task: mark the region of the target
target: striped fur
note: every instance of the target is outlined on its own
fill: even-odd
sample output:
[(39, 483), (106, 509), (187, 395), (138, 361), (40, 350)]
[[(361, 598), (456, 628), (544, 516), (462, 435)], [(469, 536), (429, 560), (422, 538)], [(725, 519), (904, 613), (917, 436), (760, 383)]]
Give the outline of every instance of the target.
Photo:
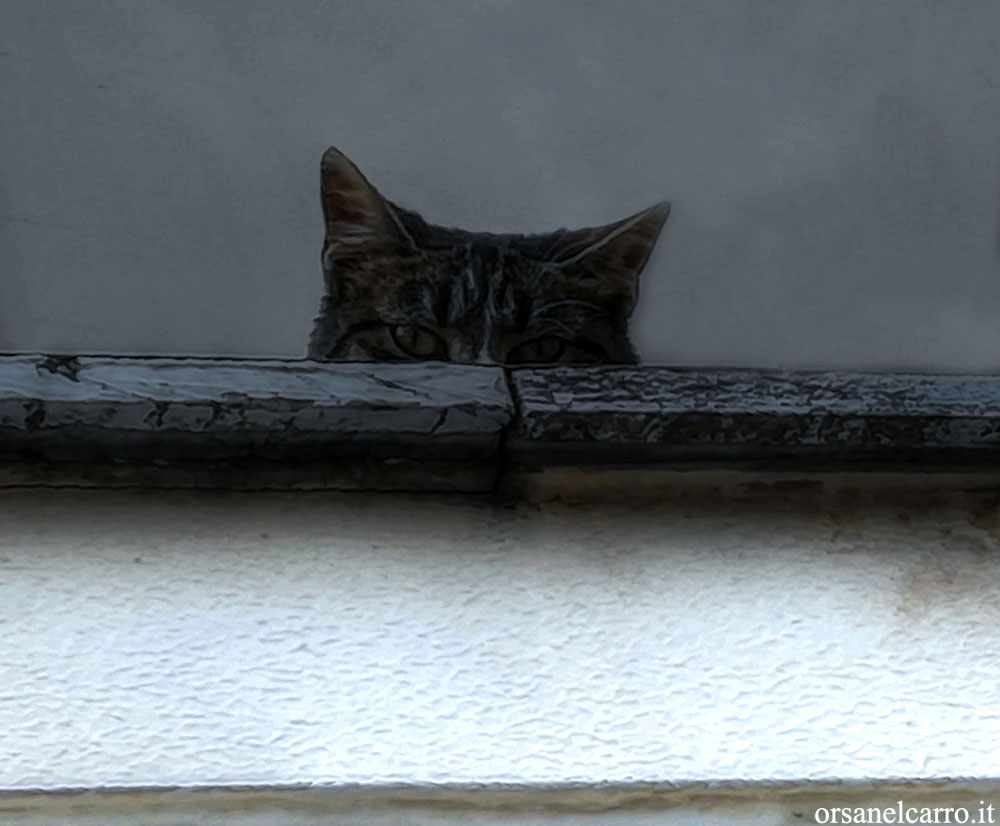
[(531, 235), (477, 233), (435, 226), (384, 199), (345, 156), (331, 147), (322, 158), (321, 190), (326, 232), (322, 258), (327, 289), (309, 343), (309, 358), (336, 361), (395, 361), (435, 359), (464, 363), (503, 364), (558, 363), (634, 363), (638, 359), (628, 336), (628, 320), (637, 299), (638, 278), (668, 216), (669, 204), (665, 202), (605, 227)]

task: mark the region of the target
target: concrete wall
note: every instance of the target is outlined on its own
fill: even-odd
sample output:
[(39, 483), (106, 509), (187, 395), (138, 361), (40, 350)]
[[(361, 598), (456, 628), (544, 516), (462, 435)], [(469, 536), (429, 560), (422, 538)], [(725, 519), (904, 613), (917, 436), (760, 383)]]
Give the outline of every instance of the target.
[(499, 506), (482, 502), (355, 494), (195, 494), (148, 492), (7, 490), (0, 506), (0, 789), (198, 784), (562, 783), (846, 780), (999, 776), (1000, 681), (998, 524), (995, 507), (825, 507), (779, 495), (754, 503), (674, 501), (655, 506)]
[(676, 205), (662, 247), (647, 272), (635, 330), (646, 360), (693, 364), (995, 370), (1000, 362), (997, 150), (1000, 5), (991, 0), (842, 0), (587, 2), (583, 0), (425, 0), (407, 3), (346, 0), (148, 2), (40, 0), (0, 6), (0, 269), (0, 349), (25, 350), (302, 355), (320, 291), (317, 159), (329, 143), (344, 149), (388, 195), (440, 222), (500, 231), (531, 231), (609, 221), (668, 196)]

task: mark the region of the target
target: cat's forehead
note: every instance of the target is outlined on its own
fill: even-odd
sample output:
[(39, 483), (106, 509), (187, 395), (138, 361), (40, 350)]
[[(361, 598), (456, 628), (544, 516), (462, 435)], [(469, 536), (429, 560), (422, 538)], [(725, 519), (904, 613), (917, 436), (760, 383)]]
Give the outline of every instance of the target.
[(512, 279), (537, 276), (548, 264), (523, 246), (523, 236), (456, 231), (444, 242), (423, 247), (424, 254), (437, 265), (435, 270), (442, 275), (467, 276), (474, 274), (486, 277), (498, 277), (502, 275)]

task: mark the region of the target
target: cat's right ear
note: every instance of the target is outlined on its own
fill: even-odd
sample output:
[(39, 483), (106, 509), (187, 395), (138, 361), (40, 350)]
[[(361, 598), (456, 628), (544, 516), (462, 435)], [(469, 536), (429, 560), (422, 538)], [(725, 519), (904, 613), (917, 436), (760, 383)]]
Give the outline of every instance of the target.
[(376, 190), (349, 159), (333, 146), (323, 154), (321, 165), (321, 197), (326, 233), (323, 254), (324, 261), (404, 245), (413, 247), (414, 243), (392, 206)]

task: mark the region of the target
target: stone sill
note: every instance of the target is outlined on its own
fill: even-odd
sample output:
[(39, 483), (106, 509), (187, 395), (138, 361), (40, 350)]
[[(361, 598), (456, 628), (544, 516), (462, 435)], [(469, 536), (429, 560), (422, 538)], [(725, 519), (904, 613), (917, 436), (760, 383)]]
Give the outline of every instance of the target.
[(530, 823), (539, 826), (574, 826), (584, 820), (611, 826), (648, 826), (652, 823), (704, 826), (771, 823), (818, 823), (817, 809), (832, 807), (897, 809), (901, 800), (906, 808), (929, 809), (940, 807), (964, 808), (978, 818), (981, 807), (992, 804), (994, 817), (1000, 802), (1000, 788), (995, 780), (958, 779), (952, 780), (841, 781), (786, 783), (720, 782), (620, 785), (597, 782), (548, 786), (480, 784), (474, 787), (383, 786), (327, 787), (307, 783), (284, 787), (173, 788), (0, 791), (0, 811), (5, 823), (35, 826), (72, 822), (110, 826), (142, 824), (170, 826), (186, 823), (250, 826), (311, 826), (320, 822), (333, 826), (343, 824), (435, 826), (445, 823), (508, 826), (512, 823)]
[(828, 473), (832, 471), (992, 471), (1000, 457), (1000, 377), (981, 376), (768, 371), (744, 369), (681, 369), (653, 366), (522, 369), (444, 364), (332, 364), (298, 360), (102, 357), (0, 356), (0, 484), (64, 484), (263, 488), (331, 488), (491, 492), (510, 478), (561, 468), (596, 470), (729, 469)]

